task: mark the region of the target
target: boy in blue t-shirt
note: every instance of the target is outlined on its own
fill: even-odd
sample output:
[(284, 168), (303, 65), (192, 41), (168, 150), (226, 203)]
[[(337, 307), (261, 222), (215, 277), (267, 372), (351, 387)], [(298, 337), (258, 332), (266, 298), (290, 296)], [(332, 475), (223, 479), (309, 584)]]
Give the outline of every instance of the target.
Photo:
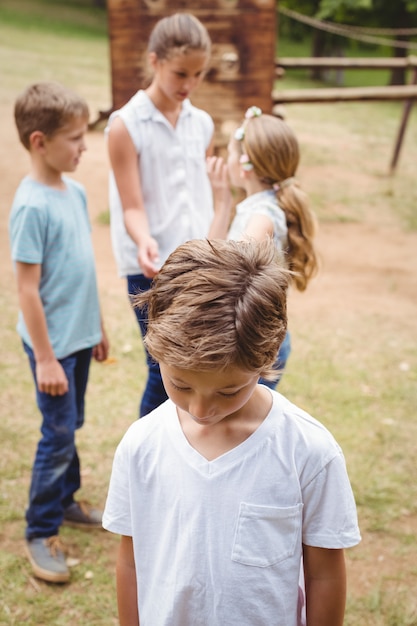
[(103, 362), (108, 356), (108, 341), (101, 321), (94, 258), (85, 191), (80, 184), (61, 174), (75, 170), (86, 147), (84, 140), (89, 118), (88, 106), (82, 98), (59, 84), (46, 82), (30, 85), (18, 98), (15, 104), (15, 121), (21, 142), (29, 152), (31, 163), (30, 172), (21, 182), (16, 192), (11, 211), (9, 227), (12, 257), (16, 274), (20, 309), (17, 329), (28, 357), (35, 382), (37, 405), (42, 415), (41, 436), (34, 461), (26, 519), (26, 548), (35, 576), (50, 582), (67, 582), (70, 576), (58, 535), (62, 523), (82, 528), (101, 528), (101, 512), (87, 503), (74, 501), (74, 494), (81, 486), (79, 459), (75, 443), (75, 431), (84, 423), (84, 401), (91, 357)]

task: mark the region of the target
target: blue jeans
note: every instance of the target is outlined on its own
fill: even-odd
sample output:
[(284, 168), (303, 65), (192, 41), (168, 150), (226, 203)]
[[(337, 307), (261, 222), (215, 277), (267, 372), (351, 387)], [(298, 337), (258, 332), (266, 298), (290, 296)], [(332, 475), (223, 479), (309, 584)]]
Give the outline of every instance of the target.
[(59, 361), (63, 367), (69, 383), (69, 390), (65, 395), (55, 396), (39, 391), (36, 382), (36, 363), (32, 349), (24, 343), (24, 349), (28, 356), (35, 383), (37, 405), (42, 415), (41, 438), (38, 444), (33, 467), (29, 496), (29, 503), (26, 513), (26, 536), (28, 540), (37, 537), (48, 537), (56, 535), (63, 519), (64, 511), (74, 500), (73, 495), (80, 487), (80, 465), (75, 443), (75, 431), (84, 424), (84, 400), (92, 353), (92, 348), (79, 351)]
[[(155, 362), (146, 349), (145, 349), (148, 374), (146, 385), (141, 401), (139, 409), (139, 418), (147, 414), (167, 400), (168, 397), (164, 388), (160, 372), (159, 364)], [(143, 274), (127, 276), (127, 286), (130, 299), (134, 295), (149, 290), (153, 280), (146, 278)], [(141, 331), (142, 338), (145, 336), (147, 327), (147, 307), (141, 308), (133, 308)]]
[(291, 339), (290, 334), (287, 330), (284, 340), (279, 349), (278, 355), (273, 368), (279, 372), (276, 378), (272, 381), (266, 380), (262, 378), (259, 379), (259, 383), (261, 383), (265, 385), (271, 389), (275, 389), (279, 382), (281, 378), (291, 351)]

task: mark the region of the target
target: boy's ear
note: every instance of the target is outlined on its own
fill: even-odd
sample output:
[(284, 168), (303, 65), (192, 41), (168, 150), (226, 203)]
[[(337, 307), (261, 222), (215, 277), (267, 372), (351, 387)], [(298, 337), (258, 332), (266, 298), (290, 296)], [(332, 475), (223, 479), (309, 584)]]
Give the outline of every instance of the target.
[(32, 132), (29, 138), (30, 148), (36, 151), (42, 150), (44, 148), (45, 144), (45, 136), (43, 132), (38, 130)]

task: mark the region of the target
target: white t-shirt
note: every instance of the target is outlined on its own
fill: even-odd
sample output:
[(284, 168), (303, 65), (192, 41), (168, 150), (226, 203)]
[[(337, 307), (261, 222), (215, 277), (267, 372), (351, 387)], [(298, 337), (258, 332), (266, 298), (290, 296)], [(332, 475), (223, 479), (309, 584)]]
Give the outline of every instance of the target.
[(103, 527), (115, 533), (132, 536), (137, 577), (138, 605), (141, 626), (296, 626), (302, 543), (327, 548), (343, 548), (355, 545), (360, 540), (355, 504), (341, 450), (329, 432), (315, 420), (276, 392), (273, 392), (273, 407), (265, 420), (251, 436), (238, 446), (212, 461), (207, 460), (191, 447), (182, 431), (174, 404), (169, 400), (130, 427), (116, 451), (103, 522)]
[(287, 246), (287, 236), (288, 232), (285, 213), (279, 205), (277, 199), (275, 190), (269, 189), (248, 196), (241, 202), (237, 204), (235, 216), (230, 226), (227, 239), (237, 240), (242, 238), (246, 232), (249, 221), (254, 215), (263, 215), (268, 217), (271, 221), (273, 225), (273, 231), (274, 243), (278, 250), (285, 250)]
[[(158, 242), (161, 265), (174, 249), (190, 239), (207, 237), (213, 214), (212, 192), (206, 169), (206, 152), (213, 136), (214, 126), (212, 119), (206, 112), (193, 106), (189, 100), (185, 100), (175, 128), (171, 125), (163, 114), (158, 110), (145, 92), (140, 89), (126, 105), (111, 115), (107, 130), (115, 117), (119, 116), (125, 124), (139, 157), (139, 172), (143, 198), (151, 234)], [(136, 275), (142, 273), (137, 260), (138, 251), (136, 245), (127, 233), (124, 225), (122, 208), (114, 176), (111, 171), (109, 182), (109, 196), (112, 245), (120, 276)]]

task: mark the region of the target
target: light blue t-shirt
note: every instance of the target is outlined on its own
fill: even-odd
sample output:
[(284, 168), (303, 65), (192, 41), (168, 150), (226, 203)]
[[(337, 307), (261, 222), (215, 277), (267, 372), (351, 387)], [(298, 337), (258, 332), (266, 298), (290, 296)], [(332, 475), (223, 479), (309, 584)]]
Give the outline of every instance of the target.
[[(90, 232), (91, 228), (87, 208), (86, 196), (82, 185), (64, 176), (66, 189), (61, 191), (39, 183), (26, 176), (21, 182), (16, 192), (12, 207), (9, 224), (12, 260), (24, 263), (41, 265), (40, 295), (47, 320), (48, 333), (56, 358), (61, 359), (77, 351), (97, 345), (101, 339), (100, 315), (94, 256)], [(34, 348), (20, 310), (17, 329), (24, 342)]]

